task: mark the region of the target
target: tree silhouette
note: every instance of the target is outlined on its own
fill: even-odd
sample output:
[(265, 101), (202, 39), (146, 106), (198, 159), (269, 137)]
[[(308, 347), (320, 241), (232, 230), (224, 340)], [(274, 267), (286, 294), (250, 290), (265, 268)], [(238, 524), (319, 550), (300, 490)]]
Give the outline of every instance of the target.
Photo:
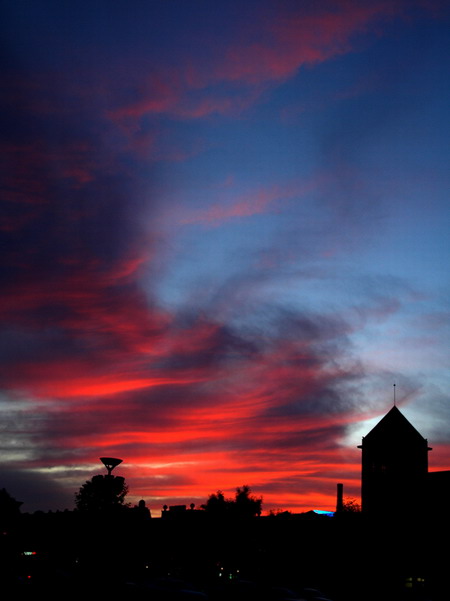
[(227, 516), (242, 518), (254, 517), (260, 515), (262, 510), (262, 498), (257, 498), (251, 494), (250, 486), (245, 485), (236, 489), (235, 499), (225, 499), (223, 492), (220, 490), (210, 495), (206, 503), (200, 506), (212, 516), (222, 517)]
[(250, 494), (250, 486), (245, 485), (241, 488), (236, 488), (235, 505), (236, 514), (241, 517), (251, 517), (260, 516), (262, 509), (262, 497), (258, 498)]
[(76, 506), (80, 511), (101, 512), (108, 512), (120, 509), (126, 507), (125, 498), (128, 492), (128, 488), (123, 477), (108, 475), (96, 475), (90, 480), (86, 481), (75, 495), (75, 500)]
[(230, 504), (232, 501), (225, 499), (223, 492), (219, 489), (216, 493), (212, 493), (208, 498), (207, 503), (200, 506), (205, 510), (212, 515), (218, 516), (222, 516), (229, 512)]
[(348, 513), (357, 513), (361, 512), (361, 507), (359, 503), (353, 498), (348, 498), (344, 500), (343, 504), (342, 511)]

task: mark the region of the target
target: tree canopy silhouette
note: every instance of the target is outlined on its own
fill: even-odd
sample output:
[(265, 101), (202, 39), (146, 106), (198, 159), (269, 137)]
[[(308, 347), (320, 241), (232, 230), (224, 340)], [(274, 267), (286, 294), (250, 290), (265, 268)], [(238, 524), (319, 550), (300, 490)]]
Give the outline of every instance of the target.
[(359, 503), (353, 498), (346, 498), (343, 503), (343, 507), (342, 511), (348, 513), (360, 513), (361, 511), (361, 507)]
[(201, 507), (212, 516), (221, 517), (229, 516), (230, 517), (245, 518), (259, 516), (262, 510), (262, 497), (258, 498), (251, 494), (251, 488), (247, 485), (236, 488), (235, 499), (226, 499), (221, 489), (210, 495), (206, 503)]
[(75, 495), (75, 500), (76, 506), (80, 511), (101, 512), (111, 511), (126, 507), (125, 498), (128, 492), (128, 488), (123, 477), (108, 475), (96, 475), (90, 480), (86, 481)]

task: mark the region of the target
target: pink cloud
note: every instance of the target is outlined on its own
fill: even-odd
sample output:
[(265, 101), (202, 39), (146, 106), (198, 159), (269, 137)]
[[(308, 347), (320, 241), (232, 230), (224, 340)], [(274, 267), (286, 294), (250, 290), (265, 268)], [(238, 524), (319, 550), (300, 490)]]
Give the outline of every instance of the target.
[[(316, 6), (311, 10), (296, 6), (294, 11), (282, 6), (267, 18), (262, 10), (253, 23), (238, 24), (226, 43), (199, 56), (182, 55), (177, 65), (154, 67), (151, 75), (132, 69), (128, 75), (129, 99), (124, 99), (106, 112), (106, 116), (122, 130), (129, 139), (129, 149), (147, 158), (179, 161), (193, 155), (191, 151), (173, 149), (169, 152), (161, 147), (158, 132), (147, 133), (144, 117), (165, 115), (173, 119), (203, 119), (216, 115), (237, 117), (254, 105), (268, 89), (295, 76), (301, 68), (323, 62), (352, 51), (357, 34), (369, 32), (381, 36), (385, 23), (395, 18), (406, 18), (412, 3), (402, 2), (392, 3), (383, 0), (369, 4), (349, 1)], [(211, 209), (211, 220), (215, 220), (214, 211), (220, 216), (222, 208)], [(251, 207), (241, 206), (235, 210), (250, 211)], [(117, 97), (117, 91), (109, 94), (113, 99)], [(290, 118), (285, 111), (281, 117)], [(355, 94), (359, 91), (354, 88), (350, 93)], [(116, 85), (109, 81), (109, 87)]]
[[(121, 106), (110, 109), (107, 114), (109, 118), (115, 122), (126, 124), (146, 114), (157, 114), (169, 112), (178, 102), (180, 98), (180, 83), (178, 80), (176, 71), (165, 70), (163, 75), (154, 73), (149, 75), (140, 72), (141, 78), (136, 84), (137, 90), (135, 97), (132, 102), (123, 102)], [(130, 73), (128, 74), (134, 81), (135, 77)]]
[[(404, 14), (410, 4), (403, 2), (392, 3), (383, 0), (369, 4), (351, 1), (317, 6), (312, 11), (296, 5), (294, 12), (281, 6), (267, 19), (263, 10), (253, 24), (246, 23), (239, 27), (224, 48), (220, 46), (220, 53), (214, 49), (194, 61), (192, 57), (183, 56), (177, 68), (166, 69), (163, 76), (152, 76), (145, 85), (138, 86), (138, 99), (111, 110), (108, 115), (116, 122), (136, 121), (145, 115), (166, 113), (181, 118), (202, 118), (214, 114), (236, 114), (252, 105), (267, 87), (294, 76), (301, 67), (329, 60), (334, 57), (351, 51), (354, 36), (371, 29), (378, 34), (381, 22)], [(233, 87), (227, 90), (219, 90), (216, 86), (224, 83)], [(236, 94), (233, 86), (239, 86), (240, 93)]]
[[(298, 197), (302, 197), (316, 188), (322, 181), (322, 176), (308, 181), (291, 181), (284, 184), (277, 184), (253, 190), (244, 194), (240, 194), (230, 202), (228, 197), (232, 194), (227, 190), (227, 196), (221, 203), (211, 204), (206, 210), (199, 210), (187, 215), (185, 210), (184, 215), (180, 219), (181, 225), (200, 224), (208, 226), (217, 226), (232, 219), (249, 217), (273, 211), (282, 210), (286, 202)], [(178, 212), (183, 215), (183, 208)]]

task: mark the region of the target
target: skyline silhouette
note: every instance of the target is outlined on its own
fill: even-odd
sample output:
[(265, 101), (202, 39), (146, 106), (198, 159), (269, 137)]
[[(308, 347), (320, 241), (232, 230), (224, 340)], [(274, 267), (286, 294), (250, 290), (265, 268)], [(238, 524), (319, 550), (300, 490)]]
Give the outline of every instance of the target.
[[(152, 599), (178, 601), (195, 598), (213, 601), (264, 598), (274, 601), (375, 601), (381, 597), (387, 601), (438, 601), (448, 593), (447, 552), (435, 543), (437, 534), (445, 540), (450, 524), (446, 507), (450, 498), (450, 471), (431, 473), (432, 487), (426, 481), (428, 443), (394, 405), (362, 441), (362, 474), (363, 506), (343, 500), (343, 483), (337, 483), (336, 511), (328, 515), (315, 511), (293, 514), (286, 512), (261, 516), (262, 498), (255, 497), (248, 486), (236, 487), (234, 499), (227, 499), (220, 490), (212, 494), (201, 508), (165, 505), (159, 519), (153, 519), (143, 499), (133, 508), (123, 502), (128, 489), (123, 478), (110, 473), (123, 460), (112, 458), (100, 458), (108, 473), (95, 476), (79, 489), (76, 511), (20, 514), (21, 503), (12, 498), (4, 489), (0, 489), (0, 556), (5, 573), (1, 585), (1, 592), (12, 595), (33, 595), (45, 590), (48, 599), (58, 598), (64, 590), (72, 597), (106, 595), (109, 599), (136, 598), (151, 595)], [(436, 498), (440, 500), (444, 511), (435, 511)]]
[[(372, 518), (388, 518), (395, 517), (420, 519), (433, 509), (437, 500), (444, 508), (450, 500), (450, 469), (428, 471), (428, 453), (433, 449), (395, 404), (362, 439), (361, 450), (361, 499), (356, 499), (344, 494), (343, 482), (336, 482), (335, 509), (325, 510), (311, 507), (297, 515), (308, 514), (327, 515), (362, 512)], [(102, 457), (98, 460), (105, 466), (107, 473), (97, 474), (80, 486), (74, 495), (74, 508), (65, 508), (65, 513), (74, 509), (84, 514), (100, 515), (111, 511), (112, 518), (121, 516), (121, 512), (129, 512), (131, 507), (148, 517), (152, 515), (143, 498), (134, 507), (127, 498), (129, 487), (123, 476), (111, 472), (124, 461), (118, 458)], [(210, 493), (207, 500), (198, 507), (191, 501), (189, 509), (203, 512), (216, 519), (234, 519), (238, 517), (258, 517), (264, 514), (271, 516), (292, 514), (291, 510), (278, 507), (263, 512), (263, 496), (255, 496), (248, 484), (234, 488), (234, 499), (226, 496), (222, 489)], [(6, 510), (5, 516), (18, 514), (23, 503), (15, 498), (3, 487), (2, 509)], [(165, 502), (158, 517), (176, 517), (186, 515), (187, 503), (168, 506)]]

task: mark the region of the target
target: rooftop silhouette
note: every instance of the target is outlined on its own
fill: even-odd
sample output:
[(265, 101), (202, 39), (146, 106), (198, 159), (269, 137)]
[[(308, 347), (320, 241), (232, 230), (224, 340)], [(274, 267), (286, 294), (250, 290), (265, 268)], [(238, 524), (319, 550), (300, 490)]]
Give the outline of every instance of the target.
[[(373, 515), (386, 515), (392, 512), (394, 507), (403, 514), (421, 514), (428, 509), (430, 502), (430, 475), (428, 471), (428, 453), (431, 449), (427, 441), (409, 421), (395, 404), (390, 410), (362, 440), (362, 464), (361, 483), (362, 511)], [(443, 495), (448, 485), (448, 473), (443, 471), (440, 479), (434, 477), (434, 495)], [(438, 491), (439, 483), (442, 490)]]

